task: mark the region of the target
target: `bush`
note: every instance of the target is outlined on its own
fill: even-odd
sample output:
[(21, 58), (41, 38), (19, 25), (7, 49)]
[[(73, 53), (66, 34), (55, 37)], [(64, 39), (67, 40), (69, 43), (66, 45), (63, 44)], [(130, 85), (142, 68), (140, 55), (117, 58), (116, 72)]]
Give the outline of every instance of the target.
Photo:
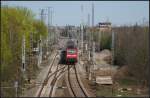
[[(22, 46), (22, 39), (23, 35), (25, 35), (26, 43), (26, 55), (28, 56), (27, 52), (29, 52), (31, 44), (30, 45), (30, 41), (31, 33), (38, 32), (36, 35), (38, 40), (40, 35), (43, 35), (43, 37), (46, 37), (47, 32), (47, 28), (45, 24), (34, 19), (35, 18), (33, 12), (30, 10), (26, 8), (20, 7), (14, 7), (2, 6), (1, 9), (1, 72), (2, 86), (7, 86), (2, 84), (4, 84), (4, 83), (10, 86), (14, 86), (9, 84), (12, 83), (14, 83), (14, 81), (19, 80), (19, 83), (22, 83), (20, 77), (21, 71), (20, 73), (21, 65)], [(7, 96), (11, 96), (9, 95), (10, 94), (14, 91), (8, 93), (7, 90), (8, 89), (4, 89), (2, 93), (1, 91), (2, 95), (3, 95), (7, 94)], [(33, 70), (30, 72), (34, 72)], [(32, 65), (27, 65), (30, 66)]]
[(93, 37), (96, 44), (96, 51), (97, 49), (97, 48), (101, 50), (107, 49), (111, 50), (111, 45), (112, 41), (110, 40), (112, 40), (111, 36), (111, 32), (94, 32), (93, 36), (95, 37)]
[(126, 26), (121, 27), (117, 28), (114, 28), (115, 33), (116, 31), (115, 42), (115, 58), (116, 64), (120, 65), (126, 65), (128, 66), (128, 70), (130, 74), (137, 78), (137, 81), (141, 83), (144, 81), (147, 81), (145, 82), (149, 83), (148, 77), (149, 71), (149, 62), (148, 58), (149, 50), (148, 52), (149, 45), (148, 41), (149, 41), (148, 37), (149, 31), (149, 27), (143, 27), (136, 24), (136, 25), (130, 27)]
[(100, 49), (103, 50), (103, 49), (107, 49), (111, 50), (111, 42), (112, 44), (111, 32), (101, 32), (101, 40), (99, 41), (101, 41), (100, 45)]

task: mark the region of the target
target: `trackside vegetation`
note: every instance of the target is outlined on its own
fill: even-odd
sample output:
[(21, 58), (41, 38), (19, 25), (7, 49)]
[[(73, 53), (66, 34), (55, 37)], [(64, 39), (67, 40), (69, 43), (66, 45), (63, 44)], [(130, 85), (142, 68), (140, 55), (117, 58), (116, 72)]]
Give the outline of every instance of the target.
[[(15, 96), (15, 88), (13, 88), (14, 86), (14, 81), (19, 80), (19, 88), (18, 93), (21, 93), (22, 90), (21, 87), (23, 85), (23, 81), (24, 81), (21, 74), (22, 46), (22, 40), (23, 36), (25, 36), (26, 44), (26, 56), (29, 56), (29, 52), (31, 51), (30, 45), (31, 47), (31, 42), (30, 44), (31, 39), (31, 35), (33, 35), (32, 40), (38, 41), (40, 37), (40, 34), (44, 39), (47, 35), (47, 27), (44, 23), (39, 20), (35, 19), (35, 14), (30, 10), (26, 8), (22, 7), (15, 7), (1, 6), (1, 83), (2, 83), (1, 87), (13, 87), (8, 89), (7, 88), (3, 88), (1, 94), (1, 96), (6, 95), (9, 97), (10, 96)], [(31, 67), (35, 67), (35, 65), (28, 64), (30, 65), (27, 66)], [(31, 72), (35, 72), (35, 69), (33, 69), (29, 71)]]

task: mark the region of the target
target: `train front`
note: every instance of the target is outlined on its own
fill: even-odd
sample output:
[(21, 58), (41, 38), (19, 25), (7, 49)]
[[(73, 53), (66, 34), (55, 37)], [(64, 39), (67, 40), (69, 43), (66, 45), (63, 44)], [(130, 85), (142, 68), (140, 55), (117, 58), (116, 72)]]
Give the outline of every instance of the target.
[(77, 48), (67, 48), (66, 54), (67, 52), (66, 59), (67, 64), (76, 64), (77, 62)]

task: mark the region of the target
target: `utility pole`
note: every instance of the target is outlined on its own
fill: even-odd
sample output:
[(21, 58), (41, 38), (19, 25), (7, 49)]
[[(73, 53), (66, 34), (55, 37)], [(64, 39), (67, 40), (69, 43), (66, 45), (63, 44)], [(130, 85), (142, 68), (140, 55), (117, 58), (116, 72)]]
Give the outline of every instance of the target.
[[(92, 30), (91, 34), (92, 32), (91, 37), (91, 46), (93, 47), (94, 37), (93, 39), (94, 27), (94, 4), (92, 2)], [(93, 57), (93, 53), (92, 51), (92, 55)], [(92, 48), (92, 49), (93, 49), (94, 48)]]
[(45, 17), (43, 16), (47, 14), (44, 14), (44, 10), (46, 9), (41, 9), (41, 14), (40, 12), (41, 17), (41, 21), (44, 22), (45, 22)]
[[(50, 47), (52, 44), (52, 34), (51, 30), (52, 32), (51, 26), (52, 28), (52, 7), (48, 7), (48, 40), (47, 38), (48, 45), (48, 49), (46, 50), (49, 50), (50, 52)], [(47, 51), (47, 55), (48, 54), (50, 53)]]
[(81, 5), (81, 11), (82, 15), (81, 26), (81, 45), (82, 55), (83, 53), (83, 28), (84, 24), (83, 15), (83, 5)]
[(90, 38), (88, 39), (87, 40), (89, 49), (88, 47), (88, 51), (89, 57), (88, 59), (90, 62), (90, 48), (89, 50), (90, 46), (91, 37), (90, 34), (92, 33), (89, 32), (90, 26), (90, 14), (88, 14), (88, 21), (87, 32), (89, 36), (86, 38)]
[(48, 15), (47, 13), (48, 17), (47, 19), (48, 19), (47, 23), (48, 21), (47, 25), (48, 24), (47, 30), (48, 32), (47, 41), (47, 45), (46, 43), (47, 47), (47, 54), (46, 52), (47, 56), (49, 55), (50, 45), (50, 7), (48, 7)]
[(98, 32), (98, 40), (99, 46), (98, 50), (100, 53), (101, 45), (101, 32), (102, 31)]
[(51, 24), (50, 24), (52, 32), (51, 31), (52, 34), (51, 36), (52, 40), (53, 45), (55, 41), (55, 36), (54, 32), (55, 34), (54, 29), (56, 28), (53, 28), (53, 17), (54, 11), (52, 6), (50, 13), (52, 14), (50, 14), (51, 18), (50, 17), (51, 21)]
[(92, 72), (93, 76), (92, 81), (95, 83), (96, 80), (95, 71), (94, 72), (95, 66), (94, 68), (95, 64), (95, 55), (94, 57), (95, 51), (95, 45), (93, 33), (94, 33), (94, 3), (92, 3), (92, 64), (93, 62), (92, 66), (93, 64), (92, 68)]
[(112, 65), (114, 65), (114, 52), (115, 40), (115, 32), (112, 32)]
[(92, 3), (92, 28), (94, 25), (94, 3)]
[(55, 32), (55, 42), (57, 43), (59, 39), (59, 35), (57, 25), (56, 23)]
[[(89, 36), (90, 34), (89, 39), (90, 39), (89, 44), (90, 47), (89, 52), (89, 61), (91, 62), (92, 60), (92, 64), (93, 65), (89, 66), (89, 80), (94, 79), (92, 78), (94, 74), (94, 59), (95, 45), (93, 36), (94, 30), (93, 32), (94, 28), (94, 5), (92, 2), (92, 20), (91, 24), (92, 22), (92, 27)], [(90, 28), (90, 15), (88, 15), (89, 26)], [(92, 57), (91, 58), (91, 56), (92, 56)], [(93, 75), (92, 76), (92, 74), (93, 74)]]
[(88, 14), (88, 26), (90, 26), (90, 14)]
[(22, 46), (22, 71), (25, 71), (25, 35), (23, 35)]
[(93, 58), (92, 56), (93, 59), (93, 63), (94, 61), (94, 52), (96, 51), (93, 50), (94, 48), (94, 35), (93, 37), (94, 30), (94, 4), (92, 2), (92, 47), (93, 47), (92, 49), (93, 51), (92, 54)]
[(25, 43), (26, 45), (25, 40), (25, 35), (23, 35), (22, 46), (22, 65), (21, 69), (23, 74), (23, 77), (26, 78), (25, 74), (26, 68), (25, 55), (25, 51), (26, 53), (25, 48)]
[(39, 46), (39, 51), (38, 62), (38, 66), (39, 68), (42, 61), (42, 39), (40, 34)]
[[(32, 52), (33, 48), (33, 34), (34, 33), (30, 32), (30, 43), (29, 56), (29, 65), (30, 67), (33, 63), (33, 56)], [(30, 80), (31, 75), (30, 72), (32, 71), (29, 71), (28, 81), (29, 80)]]
[(50, 29), (50, 11), (51, 7), (48, 7), (48, 40), (50, 44), (50, 36), (51, 38)]
[(93, 59), (92, 57), (93, 61), (92, 59), (94, 65), (95, 59), (95, 42), (93, 42), (93, 48), (92, 46), (93, 50), (92, 48)]
[(18, 81), (15, 81), (14, 84), (16, 95), (15, 93), (16, 98), (18, 97)]

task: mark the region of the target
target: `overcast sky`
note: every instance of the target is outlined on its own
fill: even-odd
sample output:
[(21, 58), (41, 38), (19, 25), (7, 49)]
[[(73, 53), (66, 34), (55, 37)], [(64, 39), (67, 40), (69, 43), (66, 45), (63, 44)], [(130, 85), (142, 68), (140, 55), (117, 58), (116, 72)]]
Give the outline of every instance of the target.
[[(95, 25), (99, 22), (103, 22), (107, 20), (109, 20), (114, 25), (134, 24), (137, 22), (141, 24), (144, 18), (147, 21), (149, 21), (149, 3), (148, 1), (1, 1), (2, 5), (17, 6), (21, 6), (26, 7), (30, 9), (36, 14), (36, 18), (40, 19), (40, 9), (44, 8), (45, 9), (48, 7), (53, 7), (54, 10), (53, 25), (64, 25), (68, 24), (73, 25), (80, 25), (81, 21), (81, 5), (85, 6), (84, 7), (84, 22), (87, 23), (87, 17), (88, 13), (89, 13), (91, 17), (91, 8), (92, 2), (94, 3), (95, 9)], [(45, 18), (45, 22), (47, 23), (47, 18)], [(45, 10), (46, 15), (47, 14), (47, 10)]]

